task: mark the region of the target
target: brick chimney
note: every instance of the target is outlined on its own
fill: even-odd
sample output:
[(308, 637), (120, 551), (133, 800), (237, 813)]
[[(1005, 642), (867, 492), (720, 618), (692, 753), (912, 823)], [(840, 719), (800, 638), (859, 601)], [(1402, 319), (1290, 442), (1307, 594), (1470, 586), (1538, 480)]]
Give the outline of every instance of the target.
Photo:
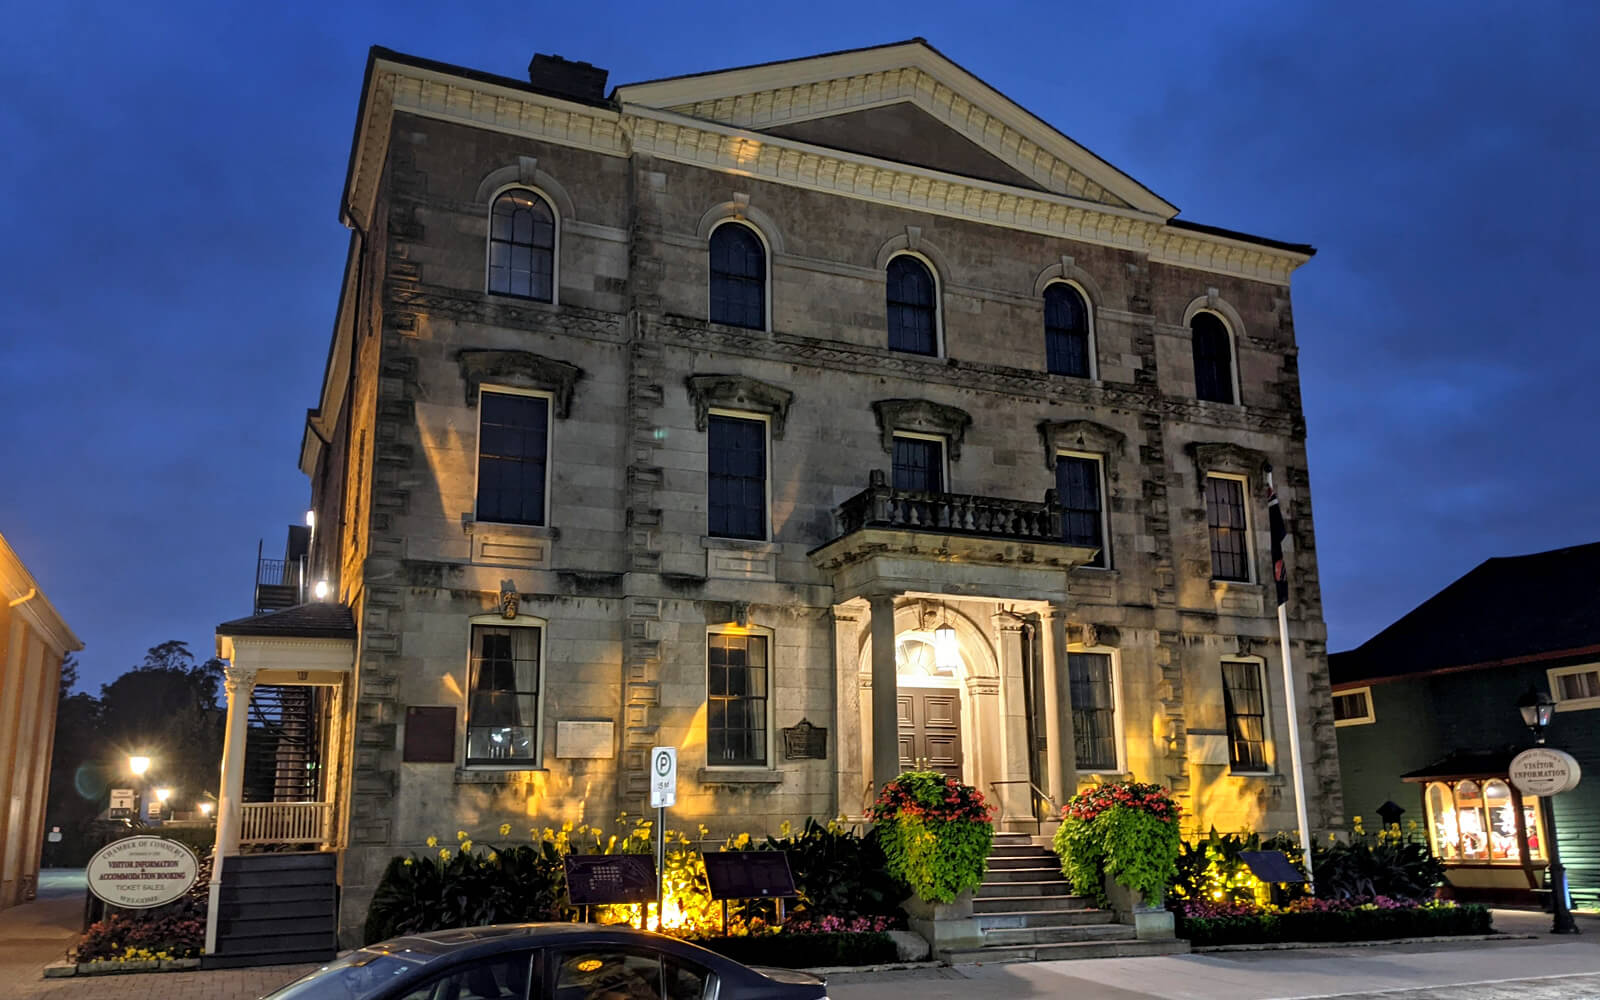
[(536, 53), (528, 67), (529, 81), (540, 90), (559, 96), (585, 101), (603, 101), (608, 71), (586, 62), (568, 60), (558, 55)]

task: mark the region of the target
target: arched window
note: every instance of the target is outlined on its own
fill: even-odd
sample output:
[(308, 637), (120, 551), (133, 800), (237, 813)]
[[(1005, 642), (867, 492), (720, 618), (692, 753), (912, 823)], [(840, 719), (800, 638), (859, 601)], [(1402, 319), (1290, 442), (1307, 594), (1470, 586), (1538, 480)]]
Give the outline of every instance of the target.
[(1190, 321), (1197, 399), (1230, 404), (1234, 403), (1232, 348), (1230, 334), (1222, 319), (1214, 313), (1200, 312)]
[(494, 201), (491, 213), (489, 253), (489, 291), (547, 302), (553, 301), (554, 282), (555, 234), (554, 214), (548, 202), (535, 192), (524, 189), (510, 189), (499, 195)]
[(931, 271), (921, 260), (908, 254), (902, 254), (891, 259), (887, 266), (887, 313), (890, 349), (929, 356), (938, 354), (936, 289)]
[(1088, 308), (1083, 296), (1072, 286), (1063, 282), (1057, 282), (1047, 286), (1044, 295), (1045, 329), (1048, 372), (1054, 374), (1086, 378), (1091, 376)]
[(743, 224), (729, 223), (718, 226), (712, 233), (710, 239), (710, 321), (753, 329), (766, 329), (765, 287), (766, 283), (766, 255), (763, 243), (753, 230)]

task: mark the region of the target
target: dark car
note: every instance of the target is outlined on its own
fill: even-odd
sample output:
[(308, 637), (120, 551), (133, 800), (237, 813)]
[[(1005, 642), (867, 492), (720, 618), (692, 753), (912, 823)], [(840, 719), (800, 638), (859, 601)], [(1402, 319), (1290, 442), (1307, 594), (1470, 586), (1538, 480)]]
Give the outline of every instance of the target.
[(630, 928), (584, 924), (546, 923), (464, 928), (397, 938), (356, 950), (270, 994), (265, 1000), (826, 1000), (825, 980), (807, 973), (782, 969), (750, 968), (686, 941)]

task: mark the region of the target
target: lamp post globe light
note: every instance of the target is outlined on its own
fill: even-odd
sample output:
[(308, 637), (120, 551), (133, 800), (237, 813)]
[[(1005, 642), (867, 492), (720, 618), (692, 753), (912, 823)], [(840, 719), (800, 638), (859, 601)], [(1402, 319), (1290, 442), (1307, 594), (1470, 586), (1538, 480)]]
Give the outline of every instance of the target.
[[(1552, 934), (1576, 934), (1580, 931), (1569, 908), (1567, 876), (1560, 857), (1552, 795), (1540, 795), (1539, 802), (1546, 840), (1553, 913)], [(1538, 745), (1545, 745), (1546, 732), (1553, 718), (1556, 703), (1548, 692), (1531, 685), (1518, 699), (1516, 704), (1523, 721), (1533, 734)]]
[(130, 755), (127, 759), (128, 766), (131, 773), (136, 777), (141, 777), (146, 773), (150, 766), (151, 760), (148, 756), (138, 755)]

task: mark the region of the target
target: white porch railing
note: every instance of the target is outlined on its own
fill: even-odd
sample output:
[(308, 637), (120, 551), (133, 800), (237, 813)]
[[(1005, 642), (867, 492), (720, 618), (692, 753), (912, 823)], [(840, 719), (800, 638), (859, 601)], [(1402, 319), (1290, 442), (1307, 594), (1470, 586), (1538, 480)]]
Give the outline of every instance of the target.
[(241, 803), (241, 817), (240, 844), (283, 843), (325, 843), (332, 804), (325, 802), (276, 802), (272, 803)]

